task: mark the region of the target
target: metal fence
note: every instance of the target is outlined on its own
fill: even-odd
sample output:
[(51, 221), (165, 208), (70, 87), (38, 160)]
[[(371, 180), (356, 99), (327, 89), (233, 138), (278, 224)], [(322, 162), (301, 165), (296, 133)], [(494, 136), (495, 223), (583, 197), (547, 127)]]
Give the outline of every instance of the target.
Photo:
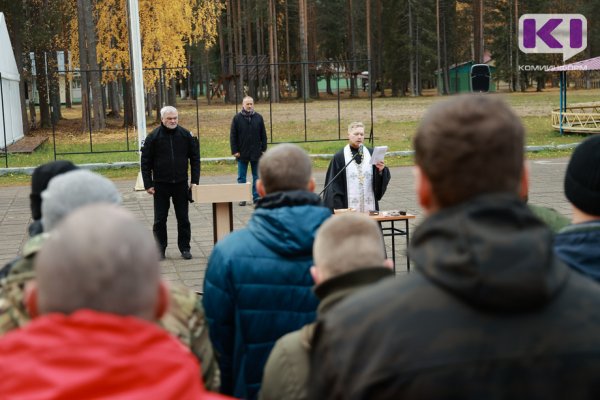
[[(342, 127), (343, 115), (352, 115), (352, 105), (342, 106), (342, 99), (357, 97), (362, 89), (362, 99), (367, 98), (370, 103), (370, 141), (374, 142), (373, 129), (373, 97), (372, 88), (369, 81), (370, 60), (352, 60), (295, 62), (270, 64), (265, 56), (243, 57), (242, 63), (235, 64), (233, 76), (223, 79), (211, 78), (210, 74), (195, 67), (181, 68), (168, 67), (144, 69), (145, 79), (152, 78), (156, 83), (150, 87), (145, 84), (146, 117), (159, 121), (158, 110), (163, 106), (184, 100), (191, 101), (195, 112), (195, 131), (191, 120), (186, 121), (186, 127), (197, 133), (200, 141), (200, 97), (205, 94), (209, 105), (214, 96), (225, 96), (231, 102), (232, 114), (238, 112), (243, 96), (251, 94), (259, 104), (268, 104), (267, 124), (269, 143), (290, 142), (294, 143), (336, 141), (345, 140), (345, 127)], [(50, 108), (51, 134), (53, 158), (74, 155), (121, 153), (137, 153), (139, 149), (135, 127), (132, 87), (127, 79), (129, 71), (121, 69), (75, 70), (52, 68), (47, 63), (41, 68), (32, 67), (33, 78), (29, 80), (27, 95), (29, 106), (41, 113), (41, 108), (35, 108), (40, 102), (41, 93)], [(81, 104), (81, 113), (70, 120), (71, 124), (80, 124), (78, 132), (84, 131), (87, 138), (84, 144), (79, 136), (79, 146), (65, 150), (63, 144), (67, 141), (62, 133), (58, 133), (59, 112), (65, 112), (69, 97), (72, 104)], [(322, 131), (317, 124), (311, 124), (311, 111), (319, 107), (314, 100), (324, 98), (337, 103), (337, 114), (333, 117), (338, 125), (336, 131)], [(303, 126), (295, 133), (283, 132), (279, 125), (286, 117), (279, 114), (275, 104), (279, 102), (295, 103), (302, 108)], [(6, 132), (6, 118), (3, 118), (4, 148), (0, 154), (5, 158), (5, 167), (9, 168), (9, 156)], [(103, 118), (111, 129), (109, 146), (104, 138), (107, 132), (98, 128)], [(6, 92), (0, 84), (0, 106), (5, 117)], [(93, 99), (91, 81), (101, 82), (98, 93)], [(38, 90), (36, 82), (45, 82), (45, 90)], [(44, 79), (38, 80), (36, 74), (42, 74)], [(0, 83), (4, 79), (0, 73)]]

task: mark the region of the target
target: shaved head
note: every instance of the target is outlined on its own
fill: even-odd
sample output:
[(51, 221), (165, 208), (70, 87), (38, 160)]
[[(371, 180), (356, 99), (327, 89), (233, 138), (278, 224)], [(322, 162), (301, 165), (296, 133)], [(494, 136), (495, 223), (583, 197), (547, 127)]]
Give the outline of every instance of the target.
[(271, 193), (296, 190), (306, 190), (311, 179), (312, 175), (312, 164), (309, 156), (303, 149), (296, 145), (292, 144), (280, 144), (269, 149), (261, 158), (259, 162), (259, 170), (260, 178), (264, 186), (266, 193)]
[(323, 280), (351, 271), (367, 267), (382, 267), (386, 261), (382, 234), (377, 223), (367, 216), (360, 213), (345, 213), (328, 219), (322, 224), (317, 233), (313, 246), (313, 252), (314, 264), (319, 271)]
[(116, 206), (105, 204), (95, 204), (79, 208), (64, 219), (53, 232), (36, 257), (35, 264), (38, 295), (38, 309), (41, 314), (56, 312), (68, 314), (84, 308), (121, 315), (131, 315), (150, 320), (154, 319), (158, 299), (160, 280), (159, 255), (152, 234), (127, 211)]

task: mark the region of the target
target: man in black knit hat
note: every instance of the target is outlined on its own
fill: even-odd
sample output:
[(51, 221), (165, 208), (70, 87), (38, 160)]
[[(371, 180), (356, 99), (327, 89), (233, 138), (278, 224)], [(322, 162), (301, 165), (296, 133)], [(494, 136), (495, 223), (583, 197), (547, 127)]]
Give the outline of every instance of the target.
[(59, 160), (44, 164), (36, 168), (32, 175), (31, 183), (30, 206), (33, 220), (28, 229), (30, 238), (44, 231), (41, 222), (42, 215), (41, 208), (42, 200), (41, 196), (42, 192), (46, 189), (51, 179), (58, 175), (68, 172), (78, 168), (72, 162), (64, 160)]
[(564, 186), (565, 194), (572, 206), (573, 212), (572, 225), (563, 228), (555, 238), (555, 250), (559, 257), (573, 269), (600, 282), (600, 136), (596, 135), (585, 140), (575, 149), (568, 166), (565, 177)]

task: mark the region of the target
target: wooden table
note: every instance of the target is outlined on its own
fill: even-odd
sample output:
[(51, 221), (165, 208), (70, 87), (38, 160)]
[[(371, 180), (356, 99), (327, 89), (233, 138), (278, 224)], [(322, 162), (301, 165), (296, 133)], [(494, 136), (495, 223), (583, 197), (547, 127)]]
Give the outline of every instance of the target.
[[(380, 223), (381, 230), (384, 237), (391, 237), (392, 243), (392, 259), (394, 264), (393, 269), (396, 274), (395, 247), (395, 236), (405, 236), (406, 240), (406, 248), (408, 251), (409, 239), (410, 241), (409, 220), (417, 218), (416, 216), (411, 214), (399, 215), (399, 211), (389, 211), (379, 211), (379, 215), (369, 215), (366, 213), (370, 218)], [(404, 221), (404, 229), (401, 229), (395, 226), (396, 221)], [(410, 272), (410, 260), (407, 253), (406, 257), (407, 259), (407, 271)], [(336, 214), (341, 214), (345, 212), (351, 212), (353, 211), (341, 210), (334, 210)], [(383, 225), (389, 223), (388, 227)]]

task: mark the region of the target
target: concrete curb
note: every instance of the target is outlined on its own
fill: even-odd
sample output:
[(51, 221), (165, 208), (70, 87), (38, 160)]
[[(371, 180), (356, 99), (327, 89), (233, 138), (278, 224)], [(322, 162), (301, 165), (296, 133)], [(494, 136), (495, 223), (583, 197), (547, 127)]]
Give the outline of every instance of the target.
[[(100, 163), (78, 164), (79, 167), (91, 170), (102, 169), (116, 169), (130, 167), (135, 167), (139, 166), (139, 162), (116, 162), (114, 163)], [(572, 144), (551, 145), (529, 146), (524, 147), (526, 152), (538, 152), (548, 150), (570, 150), (575, 148), (580, 143), (570, 143)], [(13, 168), (0, 168), (0, 176), (11, 174), (24, 174), (31, 175), (36, 167), (15, 167)], [(235, 164), (235, 157), (223, 157), (221, 158), (202, 158), (201, 163), (218, 163)], [(414, 150), (409, 150), (407, 151), (395, 151), (387, 152), (386, 155), (391, 156), (414, 156)], [(317, 159), (329, 159), (333, 158), (333, 154), (313, 154), (309, 157)]]

